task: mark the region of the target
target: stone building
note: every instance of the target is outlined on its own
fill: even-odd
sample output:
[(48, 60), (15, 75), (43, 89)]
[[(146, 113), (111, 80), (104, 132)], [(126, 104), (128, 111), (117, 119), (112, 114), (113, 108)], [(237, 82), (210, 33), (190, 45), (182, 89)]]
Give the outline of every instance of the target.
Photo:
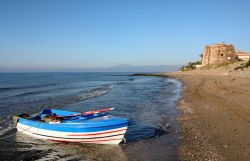
[(238, 51), (237, 53), (236, 51), (236, 57), (239, 59), (237, 60), (248, 61), (250, 58), (250, 54), (246, 52)]
[(204, 50), (202, 61), (202, 66), (204, 66), (210, 64), (216, 64), (225, 63), (231, 60), (236, 59), (236, 55), (235, 51), (234, 46), (230, 44), (229, 45), (223, 44), (225, 43), (221, 43), (219, 44), (215, 44), (206, 46)]

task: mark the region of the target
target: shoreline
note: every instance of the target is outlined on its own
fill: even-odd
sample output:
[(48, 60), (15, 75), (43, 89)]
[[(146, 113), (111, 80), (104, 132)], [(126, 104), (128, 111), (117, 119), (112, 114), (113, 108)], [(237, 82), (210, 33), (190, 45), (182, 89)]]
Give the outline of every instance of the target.
[(250, 160), (250, 111), (250, 101), (248, 97), (250, 94), (250, 80), (248, 76), (244, 77), (235, 75), (212, 74), (189, 72), (185, 72), (181, 73), (161, 73), (160, 75), (174, 78), (180, 80), (182, 83), (183, 89), (181, 97), (177, 104), (177, 108), (181, 115), (176, 119), (180, 123), (181, 131), (181, 136), (179, 142), (178, 152), (180, 160)]

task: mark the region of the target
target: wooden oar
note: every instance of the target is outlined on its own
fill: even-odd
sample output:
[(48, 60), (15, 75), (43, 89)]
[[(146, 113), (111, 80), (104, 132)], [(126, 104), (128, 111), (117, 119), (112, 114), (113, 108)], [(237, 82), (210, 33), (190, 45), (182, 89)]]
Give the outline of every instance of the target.
[(95, 110), (84, 112), (79, 113), (70, 115), (62, 116), (53, 116), (56, 118), (64, 118), (69, 117), (82, 116), (86, 116), (94, 114), (102, 113), (110, 111), (114, 109), (115, 108), (103, 108), (105, 109)]

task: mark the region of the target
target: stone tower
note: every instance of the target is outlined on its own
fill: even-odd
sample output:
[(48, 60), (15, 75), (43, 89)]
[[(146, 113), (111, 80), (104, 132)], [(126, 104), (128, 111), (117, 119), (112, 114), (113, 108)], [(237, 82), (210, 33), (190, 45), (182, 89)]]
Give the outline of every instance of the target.
[(229, 45), (223, 44), (225, 43), (221, 43), (219, 44), (209, 45), (205, 47), (203, 55), (202, 63), (202, 67), (203, 66), (210, 64), (218, 64), (228, 62), (230, 60), (232, 60), (236, 59), (236, 55), (235, 51), (234, 46), (230, 44)]

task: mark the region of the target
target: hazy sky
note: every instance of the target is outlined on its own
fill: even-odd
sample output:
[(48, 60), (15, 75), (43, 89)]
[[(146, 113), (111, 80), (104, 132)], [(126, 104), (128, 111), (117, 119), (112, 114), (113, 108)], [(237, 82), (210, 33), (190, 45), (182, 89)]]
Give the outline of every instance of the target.
[(190, 61), (199, 59), (198, 55), (202, 52), (204, 45), (221, 42), (231, 43), (235, 45), (237, 50), (250, 51), (250, 0), (29, 0), (0, 0), (0, 68), (15, 68), (19, 67), (24, 68), (71, 68), (104, 67), (122, 64), (141, 65), (165, 65), (184, 64)]

